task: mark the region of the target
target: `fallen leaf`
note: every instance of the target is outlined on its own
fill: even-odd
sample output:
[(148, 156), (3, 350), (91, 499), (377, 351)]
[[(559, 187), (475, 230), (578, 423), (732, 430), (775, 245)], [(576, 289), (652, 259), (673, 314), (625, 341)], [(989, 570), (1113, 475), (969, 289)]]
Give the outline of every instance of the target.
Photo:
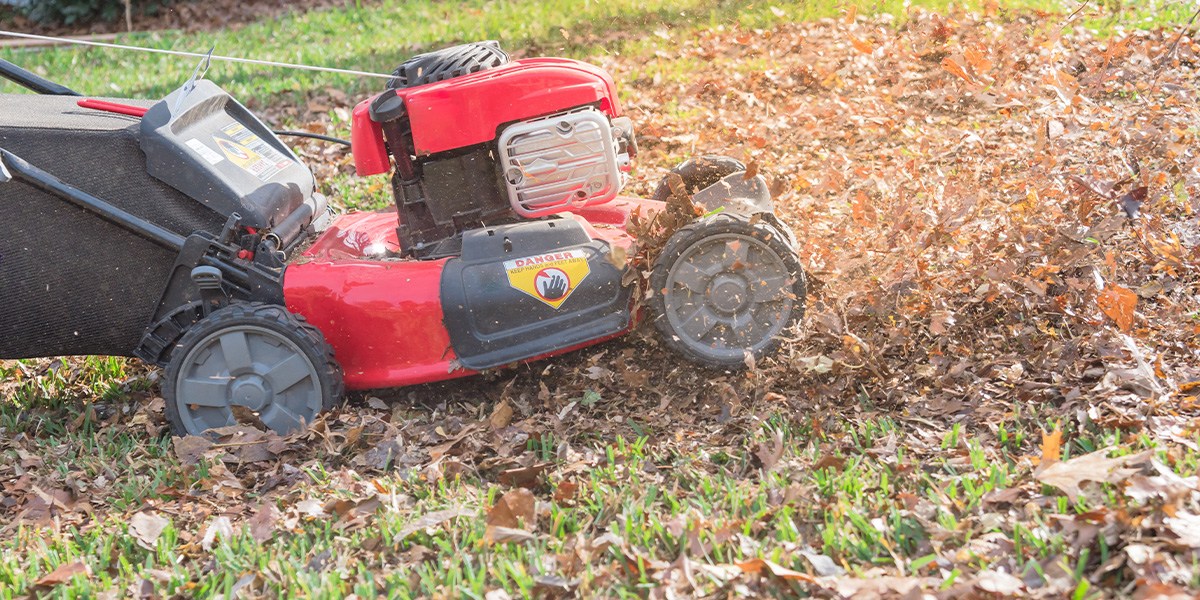
[(173, 448), (176, 456), (182, 465), (189, 466), (197, 464), (201, 458), (212, 446), (213, 442), (207, 438), (199, 436), (188, 435), (183, 437), (177, 437), (173, 438)]
[(232, 523), (229, 517), (225, 516), (218, 516), (211, 521), (206, 528), (202, 538), (201, 545), (204, 550), (211, 551), (213, 545), (218, 538), (229, 540), (233, 538), (234, 531)]
[(424, 515), (405, 526), (401, 529), (396, 539), (403, 540), (414, 533), (428, 529), (459, 517), (473, 516), (474, 512), (461, 508), (448, 509), (431, 512)]
[(153, 513), (138, 512), (129, 521), (129, 532), (144, 549), (155, 550), (159, 538), (164, 530), (171, 523), (168, 519)]
[(536, 501), (532, 493), (527, 488), (516, 488), (504, 494), (489, 511), (486, 524), (517, 529), (523, 525), (530, 526), (535, 524)]
[(52, 587), (66, 583), (78, 575), (82, 575), (91, 576), (91, 570), (87, 565), (79, 561), (61, 565), (49, 573), (36, 580), (34, 584), (37, 587)]
[(773, 470), (782, 458), (784, 453), (784, 445), (781, 431), (776, 430), (772, 432), (772, 439), (768, 442), (762, 442), (758, 444), (754, 454), (760, 461), (763, 470), (768, 472)]
[(1049, 433), (1043, 432), (1042, 437), (1042, 453), (1039, 465), (1048, 467), (1051, 463), (1059, 461), (1061, 457), (1061, 445), (1062, 431), (1056, 428), (1055, 430)]
[(573, 500), (578, 491), (580, 485), (574, 481), (564, 480), (558, 484), (555, 490), (553, 498), (555, 502), (563, 503)]
[(736, 566), (745, 573), (752, 574), (758, 574), (764, 571), (775, 577), (788, 580), (804, 581), (810, 583), (817, 583), (817, 579), (810, 575), (789, 569), (768, 560), (760, 558), (755, 558), (747, 561), (736, 563)]
[(1128, 289), (1115, 284), (1107, 283), (1103, 290), (1097, 298), (1097, 302), (1102, 312), (1114, 321), (1122, 331), (1130, 331), (1134, 321), (1134, 313), (1138, 298), (1136, 293)]
[(493, 525), (488, 525), (485, 531), (484, 541), (489, 544), (508, 543), (525, 543), (536, 539), (535, 535), (522, 529)]
[(1127, 455), (1114, 458), (1106, 458), (1112, 448), (1106, 448), (1063, 462), (1054, 463), (1036, 473), (1035, 477), (1041, 482), (1056, 487), (1065, 493), (1072, 502), (1076, 501), (1082, 492), (1080, 487), (1084, 482), (1117, 483), (1137, 472), (1137, 469), (1124, 468), (1128, 465), (1141, 464), (1147, 461), (1152, 454), (1148, 451), (1133, 455)]
[(270, 540), (278, 529), (277, 525), (282, 515), (282, 514), (273, 502), (268, 501), (260, 506), (249, 522), (249, 527), (250, 533), (253, 539), (260, 543)]
[(538, 463), (527, 467), (520, 467), (506, 470), (501, 472), (499, 476), (499, 480), (503, 485), (526, 488), (532, 488), (537, 487), (541, 476), (549, 467), (551, 463)]
[(514, 413), (513, 409), (507, 400), (501, 400), (494, 408), (489, 419), (489, 424), (493, 430), (501, 429), (507, 426), (511, 421)]
[(1200, 515), (1184, 512), (1179, 512), (1176, 516), (1165, 518), (1163, 522), (1178, 538), (1179, 544), (1194, 549), (1200, 548)]
[(1024, 582), (1020, 579), (1012, 575), (988, 569), (979, 573), (976, 577), (974, 585), (984, 591), (1005, 596), (1011, 596), (1019, 594), (1024, 589)]

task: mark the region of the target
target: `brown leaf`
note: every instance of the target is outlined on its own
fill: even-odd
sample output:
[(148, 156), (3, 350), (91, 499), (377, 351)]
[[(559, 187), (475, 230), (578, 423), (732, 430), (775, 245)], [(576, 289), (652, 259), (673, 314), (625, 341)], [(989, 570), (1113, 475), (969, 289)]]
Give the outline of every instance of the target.
[(213, 442), (207, 438), (199, 436), (188, 435), (183, 437), (177, 437), (173, 438), (173, 448), (176, 456), (182, 465), (187, 466), (196, 465), (207, 450), (211, 449)]
[(139, 512), (130, 519), (129, 526), (129, 532), (144, 549), (155, 550), (159, 537), (170, 522), (168, 519), (153, 513)]
[(502, 429), (507, 426), (511, 421), (514, 413), (513, 409), (507, 400), (502, 399), (494, 408), (489, 418), (489, 425), (494, 430)]
[(858, 51), (865, 54), (871, 54), (874, 50), (873, 45), (852, 35), (848, 35), (851, 45)]
[(842, 469), (845, 465), (845, 458), (834, 455), (827, 454), (822, 456), (817, 462), (812, 465), (812, 469), (817, 470), (825, 468)]
[(435, 461), (443, 457), (448, 453), (463, 440), (474, 432), (479, 427), (475, 423), (465, 427), (456, 435), (439, 445), (432, 447), (428, 450), (430, 457)]
[(1138, 298), (1136, 293), (1119, 285), (1108, 283), (1098, 297), (1097, 302), (1102, 312), (1114, 321), (1122, 331), (1130, 331), (1134, 321), (1134, 313)]
[(1013, 596), (1019, 594), (1024, 587), (1023, 581), (1015, 576), (1008, 574), (988, 569), (979, 573), (975, 581), (975, 586), (984, 591), (1005, 596)]
[(573, 500), (577, 493), (580, 486), (576, 482), (568, 480), (564, 480), (556, 487), (553, 498), (555, 502), (564, 503)]
[(789, 569), (768, 560), (760, 558), (756, 558), (735, 564), (741, 571), (750, 574), (757, 574), (765, 571), (771, 575), (782, 579), (800, 581), (811, 583), (817, 583), (817, 579), (810, 575)]
[(536, 488), (541, 476), (551, 464), (549, 463), (538, 463), (527, 467), (520, 467), (506, 470), (501, 472), (499, 476), (499, 480), (503, 485), (526, 488)]
[(74, 562), (61, 565), (49, 573), (36, 580), (34, 584), (37, 587), (53, 587), (68, 582), (76, 576), (82, 574), (91, 577), (91, 570), (87, 565), (79, 561)]
[(261, 505), (249, 522), (249, 527), (250, 533), (253, 539), (260, 543), (270, 540), (278, 529), (277, 524), (282, 515), (274, 503), (269, 501)]
[(743, 180), (748, 180), (753, 178), (758, 175), (759, 169), (759, 165), (756, 160), (752, 160), (746, 165), (746, 169), (743, 176)]
[(487, 524), (504, 527), (518, 528), (523, 525), (530, 526), (535, 525), (536, 507), (536, 501), (532, 493), (526, 488), (517, 488), (505, 493), (490, 510), (487, 519)]
[(1042, 451), (1040, 462), (1040, 466), (1049, 466), (1051, 463), (1059, 461), (1061, 457), (1061, 445), (1062, 431), (1056, 428), (1053, 432), (1047, 433), (1043, 432), (1041, 445)]
[(522, 529), (513, 528), (495, 525), (488, 525), (485, 531), (484, 541), (489, 544), (508, 543), (525, 543), (536, 539), (535, 535)]
[(973, 77), (969, 74), (960, 58), (948, 56), (941, 61), (941, 65), (943, 69), (970, 84), (976, 83)]
[(405, 526), (401, 529), (398, 540), (402, 540), (413, 534), (446, 522), (458, 517), (472, 516), (474, 513), (463, 508), (452, 508), (428, 513)]
[(1056, 487), (1064, 492), (1073, 503), (1083, 491), (1079, 487), (1085, 482), (1118, 483), (1138, 471), (1125, 466), (1143, 463), (1151, 457), (1152, 451), (1112, 458), (1105, 457), (1112, 449), (1107, 448), (1062, 462), (1057, 462), (1035, 472), (1035, 477), (1043, 483)]
[(755, 451), (755, 455), (759, 460), (764, 471), (770, 471), (774, 469), (783, 456), (784, 452), (784, 445), (781, 432), (777, 430), (772, 432), (772, 439), (768, 442), (759, 443)]

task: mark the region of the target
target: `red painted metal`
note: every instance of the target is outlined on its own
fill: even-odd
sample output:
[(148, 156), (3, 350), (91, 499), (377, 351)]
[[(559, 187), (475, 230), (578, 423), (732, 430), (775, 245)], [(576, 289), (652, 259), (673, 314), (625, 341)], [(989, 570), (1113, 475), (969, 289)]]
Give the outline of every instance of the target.
[[(569, 108), (593, 104), (612, 118), (622, 114), (613, 79), (603, 69), (570, 59), (537, 58), (516, 61), (488, 70), (443, 81), (385, 93), (395, 93), (403, 97), (411, 124), (415, 152), (419, 156), (481, 144), (495, 139), (500, 128), (505, 124), (553, 114)], [(355, 107), (352, 124), (352, 151), (359, 175), (387, 172), (387, 155), (380, 126), (370, 120), (367, 109), (373, 97)]]
[[(347, 388), (355, 390), (394, 387), (451, 379), (475, 374), (471, 370), (453, 369), (455, 355), (446, 330), (440, 300), (440, 282), (445, 260), (423, 261), (385, 258), (400, 248), (395, 234), (396, 212), (351, 213), (340, 218), (285, 270), (284, 288), (287, 307), (323, 331), (344, 371)], [(608, 204), (584, 209), (565, 215), (580, 221), (594, 238), (627, 248), (634, 242), (623, 226), (632, 212), (639, 209), (645, 213), (663, 208), (661, 202), (621, 197)], [(530, 362), (569, 352), (610, 339), (616, 335), (531, 358)]]
[(77, 101), (77, 105), (83, 108), (137, 117), (140, 118), (144, 116), (149, 109), (147, 108), (129, 105), (94, 99), (85, 99)]
[(358, 104), (353, 110), (351, 128), (351, 146), (357, 174), (361, 177), (389, 172), (391, 166), (381, 127), (370, 119), (369, 112), (370, 98)]
[(594, 104), (611, 117), (620, 116), (620, 107), (612, 78), (602, 69), (577, 61), (565, 59), (539, 58), (517, 61), (479, 73), (398, 91), (403, 96), (412, 126), (415, 153), (419, 156), (475, 145), (493, 140), (501, 126), (507, 123), (553, 114), (572, 107)]
[(394, 212), (351, 213), (339, 219), (293, 264), (286, 269), (284, 283), (287, 307), (323, 331), (345, 373), (345, 382), (349, 389), (396, 387), (471, 375), (471, 371), (450, 371), (454, 354), (444, 325), (439, 291), (441, 274), (445, 261), (385, 260), (371, 257), (396, 248)]

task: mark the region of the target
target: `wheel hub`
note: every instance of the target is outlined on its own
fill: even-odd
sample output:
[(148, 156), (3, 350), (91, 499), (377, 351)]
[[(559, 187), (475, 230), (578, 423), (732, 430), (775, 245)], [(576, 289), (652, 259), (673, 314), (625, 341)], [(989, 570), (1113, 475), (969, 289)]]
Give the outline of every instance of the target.
[(243, 406), (253, 411), (261, 411), (269, 402), (273, 395), (266, 381), (260, 376), (256, 374), (247, 374), (238, 377), (233, 383), (231, 389), (231, 404)]
[(744, 278), (733, 274), (723, 273), (713, 278), (709, 286), (708, 297), (712, 307), (718, 311), (728, 314), (734, 314), (746, 306), (750, 298), (748, 286)]

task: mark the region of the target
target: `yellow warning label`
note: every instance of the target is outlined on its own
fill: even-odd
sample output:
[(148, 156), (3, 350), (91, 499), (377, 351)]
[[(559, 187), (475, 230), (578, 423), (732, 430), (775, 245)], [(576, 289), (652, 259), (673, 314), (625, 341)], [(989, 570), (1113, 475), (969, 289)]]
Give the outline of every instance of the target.
[(589, 275), (590, 271), (586, 253), (580, 249), (558, 252), (506, 261), (504, 265), (511, 287), (527, 294), (556, 309), (560, 307), (585, 278)]

